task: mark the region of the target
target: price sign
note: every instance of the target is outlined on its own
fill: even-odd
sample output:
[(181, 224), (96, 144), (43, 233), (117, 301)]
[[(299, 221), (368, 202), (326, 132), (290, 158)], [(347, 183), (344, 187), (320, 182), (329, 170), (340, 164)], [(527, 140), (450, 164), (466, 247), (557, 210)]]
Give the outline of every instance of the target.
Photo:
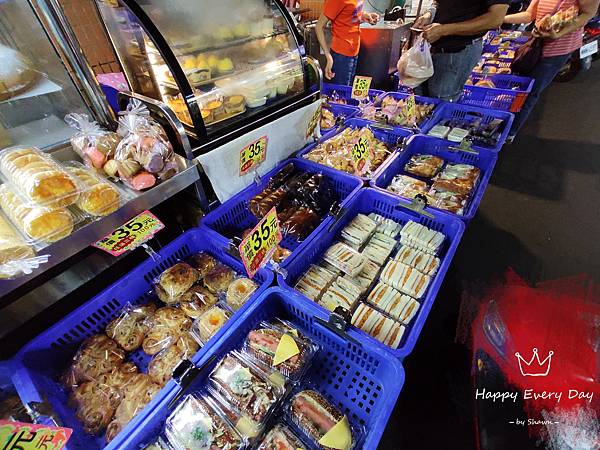
[(244, 175), (262, 163), (266, 157), (268, 138), (267, 136), (263, 136), (241, 150), (240, 155), (240, 170), (239, 172), (240, 176)]
[(416, 117), (416, 107), (415, 96), (416, 95), (412, 94), (407, 98), (406, 103), (406, 108), (408, 118), (412, 118)]
[(280, 226), (274, 206), (267, 214), (254, 228), (242, 242), (239, 247), (239, 252), (242, 258), (243, 263), (250, 278), (252, 278), (259, 269), (269, 260), (276, 249), (278, 243), (282, 241), (282, 236)]
[(363, 136), (361, 136), (356, 144), (355, 143), (352, 149), (352, 153), (353, 161), (356, 172), (358, 176), (362, 176), (366, 169), (366, 164), (370, 156), (370, 149), (368, 144), (368, 140)]
[(63, 448), (72, 434), (72, 430), (68, 428), (53, 427), (45, 425), (40, 425), (0, 420), (0, 445), (2, 450), (59, 450)]
[(93, 244), (94, 247), (104, 250), (114, 256), (119, 256), (124, 253), (139, 246), (153, 237), (156, 233), (164, 228), (164, 224), (153, 214), (149, 211), (145, 211), (129, 221), (99, 241)]
[(367, 99), (372, 79), (371, 77), (361, 76), (355, 76), (353, 84), (351, 98), (358, 100)]

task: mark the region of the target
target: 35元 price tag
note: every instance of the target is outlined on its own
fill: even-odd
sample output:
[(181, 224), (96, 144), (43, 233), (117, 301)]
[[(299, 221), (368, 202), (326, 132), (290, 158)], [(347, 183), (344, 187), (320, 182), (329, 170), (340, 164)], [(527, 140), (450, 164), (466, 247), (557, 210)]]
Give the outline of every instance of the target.
[(249, 277), (252, 278), (255, 274), (271, 257), (282, 238), (279, 221), (276, 213), (276, 209), (274, 206), (266, 215), (252, 230), (239, 246), (239, 252)]
[(72, 430), (68, 428), (55, 427), (44, 425), (40, 425), (0, 420), (0, 443), (2, 450), (38, 450), (42, 449), (49, 450), (62, 450), (72, 434)]
[(240, 155), (240, 170), (239, 172), (240, 176), (244, 175), (262, 163), (266, 157), (268, 137), (264, 136), (253, 142), (241, 150)]
[(369, 94), (369, 90), (371, 85), (372, 77), (362, 76), (355, 76), (353, 84), (351, 97), (357, 100), (361, 100), (367, 98)]
[(109, 253), (114, 256), (119, 256), (124, 253), (135, 248), (149, 240), (159, 231), (164, 228), (164, 224), (153, 214), (149, 211), (144, 211), (102, 239), (91, 245)]
[(352, 153), (353, 161), (356, 172), (358, 176), (362, 176), (366, 169), (366, 164), (370, 157), (371, 156), (368, 141), (364, 136), (361, 136), (356, 144), (355, 143), (352, 149)]

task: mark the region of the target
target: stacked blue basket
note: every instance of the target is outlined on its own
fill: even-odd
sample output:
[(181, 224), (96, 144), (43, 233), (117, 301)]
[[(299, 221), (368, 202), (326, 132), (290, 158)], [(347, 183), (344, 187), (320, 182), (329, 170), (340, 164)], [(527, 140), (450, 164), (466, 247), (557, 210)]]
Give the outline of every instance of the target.
[[(445, 140), (418, 135), (412, 137), (403, 151), (397, 154), (385, 164), (380, 173), (372, 182), (372, 186), (384, 190), (388, 187), (396, 175), (403, 174), (404, 167), (413, 155), (420, 154), (437, 156), (451, 163), (466, 164), (472, 165), (480, 169), (480, 177), (463, 215), (454, 215), (464, 220), (468, 221), (474, 217), (487, 187), (498, 157), (498, 153), (482, 150), (476, 153), (471, 153), (453, 149), (456, 145)], [(419, 178), (411, 174), (411, 177)], [(447, 215), (451, 213), (444, 211)]]
[[(415, 104), (421, 104), (426, 103), (435, 105), (434, 109), (429, 117), (424, 119), (417, 127), (418, 131), (422, 133), (425, 133), (430, 130), (432, 125), (431, 121), (436, 110), (443, 102), (442, 100), (428, 97), (419, 96), (415, 96)], [(395, 100), (403, 100), (409, 97), (411, 94), (404, 92), (389, 92), (381, 97), (381, 101), (383, 102), (385, 98), (391, 97)], [(414, 131), (410, 128), (401, 126), (391, 125), (398, 128)]]
[(369, 342), (397, 358), (401, 359), (411, 353), (430, 311), (439, 289), (464, 231), (464, 226), (463, 222), (449, 215), (428, 210), (432, 214), (433, 219), (405, 208), (410, 203), (388, 193), (371, 188), (367, 188), (360, 191), (346, 207), (344, 215), (332, 226), (322, 233), (318, 239), (313, 240), (307, 248), (287, 268), (287, 276), (278, 275), (278, 283), (291, 289), (302, 274), (306, 272), (311, 264), (318, 263), (325, 252), (339, 237), (341, 230), (359, 213), (365, 214), (376, 213), (404, 225), (411, 220), (440, 232), (446, 236), (445, 246), (439, 256), (441, 263), (437, 273), (424, 298), (420, 301), (421, 305), (416, 316), (406, 330), (401, 343), (397, 349), (391, 349), (363, 332), (357, 331), (361, 336), (360, 342)]
[[(221, 357), (229, 351), (240, 347), (247, 334), (262, 322), (278, 318), (289, 320), (321, 347), (304, 378), (347, 416), (351, 424), (364, 428), (361, 449), (375, 450), (404, 383), (404, 372), (400, 362), (390, 357), (388, 352), (368, 342), (358, 344), (341, 338), (319, 323), (316, 318), (325, 319), (325, 314), (313, 303), (294, 292), (280, 288), (271, 288), (262, 294), (236, 322), (236, 327), (228, 330), (214, 346), (197, 354), (193, 361), (202, 371), (185, 392), (191, 393), (202, 387), (211, 369)], [(179, 389), (174, 389), (160, 400), (123, 442), (123, 449), (140, 448), (161, 433), (166, 419), (172, 410), (169, 405), (178, 393)], [(349, 338), (358, 340), (360, 336), (350, 329)], [(217, 358), (209, 363), (212, 356)]]
[[(327, 83), (323, 83), (321, 94), (326, 97), (330, 97), (335, 95), (345, 100), (347, 105), (358, 106), (360, 102), (352, 97), (352, 87), (350, 86), (333, 84)], [(376, 102), (385, 92), (380, 90), (370, 89), (369, 92), (369, 100), (372, 102)]]
[[(201, 251), (207, 252), (240, 273), (244, 273), (243, 266), (225, 252), (218, 242), (212, 241), (199, 227), (186, 232), (158, 252), (158, 259), (148, 259), (122, 278), (35, 338), (19, 351), (15, 359), (16, 370), (12, 379), (23, 403), (48, 401), (62, 425), (74, 429), (67, 448), (89, 450), (127, 448), (119, 446), (150, 411), (177, 386), (171, 379), (145, 408), (137, 414), (113, 441), (105, 447), (104, 436), (95, 437), (85, 433), (81, 423), (75, 416), (75, 409), (68, 405), (68, 393), (58, 380), (67, 368), (79, 345), (87, 338), (104, 331), (107, 324), (127, 306), (145, 304), (154, 299), (152, 283), (160, 273), (177, 262)], [(260, 286), (244, 306), (223, 326), (200, 352), (204, 352), (219, 340), (253, 302), (273, 282), (273, 273), (262, 268), (254, 279)], [(130, 354), (129, 360), (135, 363), (141, 372), (146, 372), (151, 358), (140, 349)]]
[[(502, 74), (491, 75), (477, 74), (472, 74), (471, 78), (473, 85), (465, 85), (463, 94), (458, 103), (480, 107), (512, 112), (519, 112), (528, 96), (531, 92), (533, 88), (534, 82), (533, 78)], [(495, 88), (474, 85), (482, 79), (490, 80), (494, 84)]]

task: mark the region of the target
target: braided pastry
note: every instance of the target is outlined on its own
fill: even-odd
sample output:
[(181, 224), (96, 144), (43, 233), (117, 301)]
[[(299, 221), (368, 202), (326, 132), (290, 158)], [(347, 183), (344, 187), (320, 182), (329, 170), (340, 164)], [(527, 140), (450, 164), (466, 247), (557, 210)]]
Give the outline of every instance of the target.
[(106, 328), (106, 334), (113, 339), (126, 351), (133, 351), (140, 347), (146, 335), (150, 328), (150, 322), (153, 317), (156, 307), (153, 303), (147, 305), (123, 310), (120, 315), (111, 321)]
[(155, 355), (161, 350), (169, 346), (179, 337), (184, 333), (189, 331), (192, 324), (192, 320), (186, 316), (184, 312), (178, 309), (170, 307), (164, 307), (159, 309), (155, 312), (153, 322), (151, 327), (142, 343), (142, 347), (145, 353), (149, 355)]

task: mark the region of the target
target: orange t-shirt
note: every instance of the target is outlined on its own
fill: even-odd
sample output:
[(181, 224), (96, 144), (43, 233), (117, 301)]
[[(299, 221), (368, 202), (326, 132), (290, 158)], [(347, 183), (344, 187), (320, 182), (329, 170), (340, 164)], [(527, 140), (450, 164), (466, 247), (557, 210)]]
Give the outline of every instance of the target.
[(323, 11), (324, 15), (332, 22), (332, 32), (333, 36), (330, 49), (337, 53), (347, 56), (354, 56), (358, 55), (360, 46), (360, 26), (362, 15), (364, 0), (325, 0)]

